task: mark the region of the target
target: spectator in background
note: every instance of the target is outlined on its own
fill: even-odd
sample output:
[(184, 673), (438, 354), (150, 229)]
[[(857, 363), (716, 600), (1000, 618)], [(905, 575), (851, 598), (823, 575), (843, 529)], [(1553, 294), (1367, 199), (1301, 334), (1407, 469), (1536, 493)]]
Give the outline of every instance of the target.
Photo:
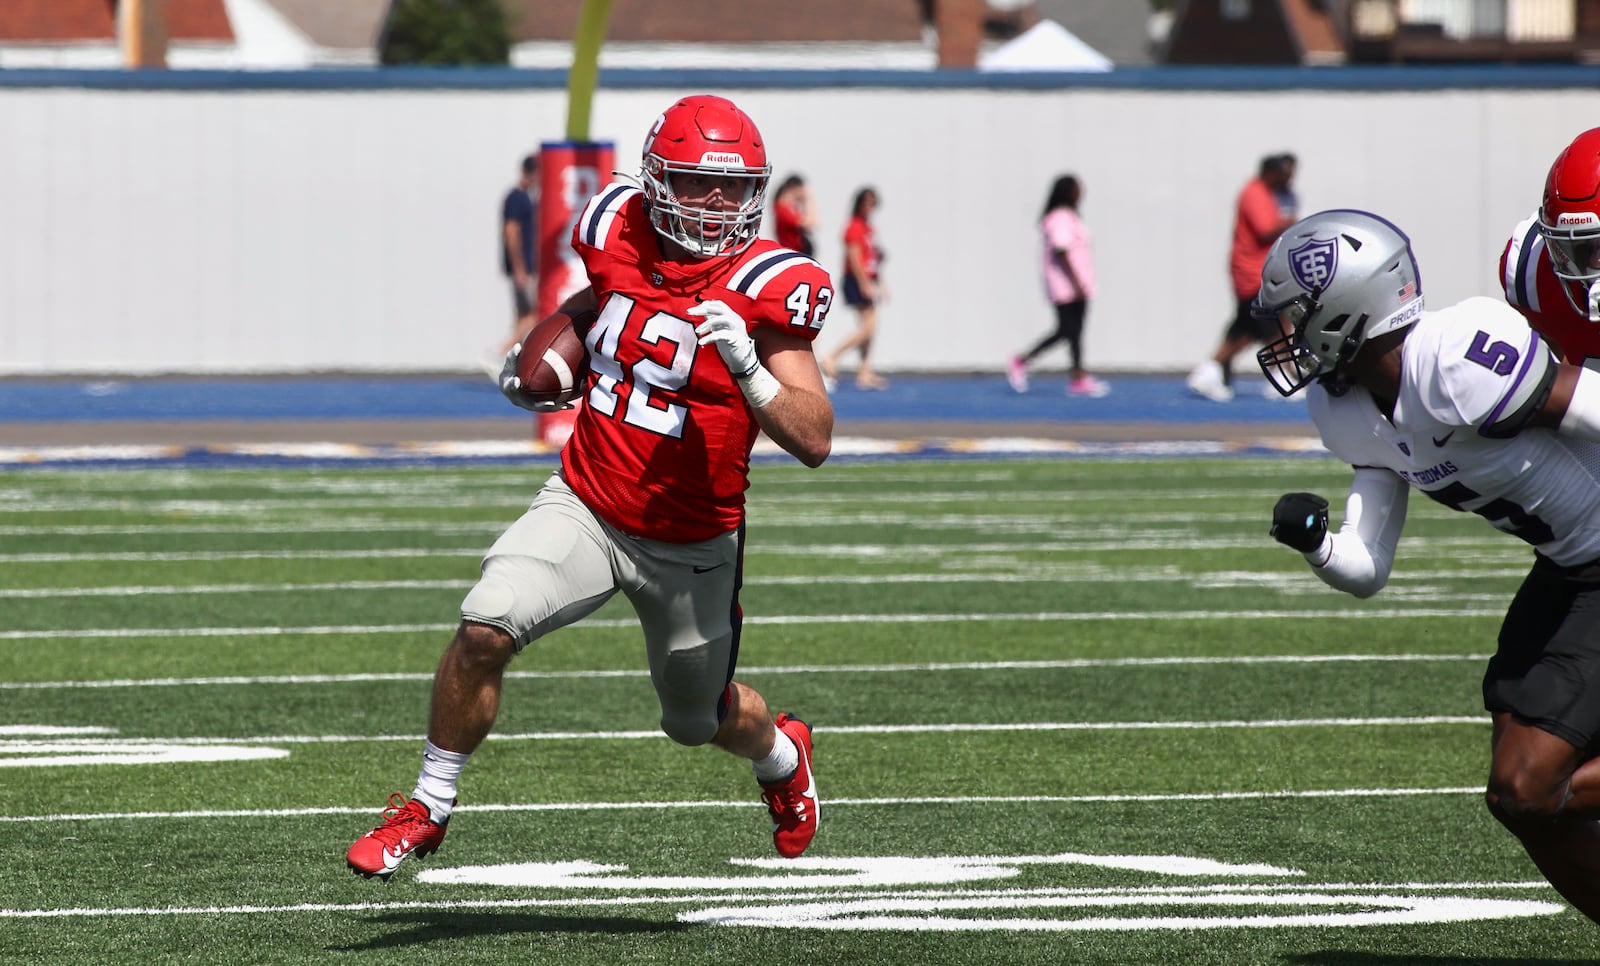
[(876, 327), (876, 307), (885, 294), (878, 275), (884, 254), (878, 246), (870, 218), (880, 204), (876, 189), (864, 187), (857, 192), (853, 203), (851, 219), (844, 234), (846, 257), (843, 286), (845, 300), (857, 312), (858, 328), (823, 361), (823, 371), (830, 388), (836, 385), (839, 359), (847, 352), (858, 349), (860, 357), (855, 383), (857, 388), (865, 390), (882, 390), (888, 383), (875, 373), (869, 358)]
[(504, 274), (511, 280), (515, 316), (510, 337), (492, 354), (492, 376), (497, 378), (506, 352), (525, 337), (535, 324), (538, 280), (537, 235), (539, 196), (539, 156), (531, 153), (521, 162), (521, 176), (503, 199), (501, 221), (501, 245)]
[[(1272, 243), (1297, 219), (1298, 201), (1291, 187), (1297, 162), (1293, 154), (1283, 153), (1262, 158), (1257, 177), (1246, 184), (1237, 197), (1230, 261), (1230, 277), (1237, 301), (1235, 314), (1214, 354), (1190, 371), (1186, 381), (1191, 392), (1217, 402), (1226, 402), (1233, 398), (1232, 359), (1255, 343), (1276, 341), (1283, 333), (1276, 318), (1253, 318), (1250, 307), (1260, 287), (1260, 272)], [(1280, 398), (1269, 386), (1267, 392), (1274, 398)]]
[(1297, 167), (1297, 157), (1293, 153), (1285, 152), (1276, 156), (1283, 169), (1282, 184), (1273, 190), (1273, 195), (1278, 204), (1281, 216), (1296, 219), (1299, 208), (1298, 196), (1293, 189), (1293, 182)]
[(775, 238), (779, 245), (809, 255), (815, 255), (812, 233), (815, 228), (815, 217), (810, 208), (808, 193), (803, 179), (797, 174), (791, 174), (781, 183), (774, 199), (773, 211), (774, 215)]
[(1043, 273), (1047, 295), (1055, 308), (1056, 328), (1023, 355), (1013, 357), (1008, 368), (1008, 381), (1017, 393), (1027, 392), (1028, 385), (1028, 363), (1057, 342), (1066, 341), (1071, 363), (1068, 392), (1077, 396), (1100, 397), (1110, 392), (1105, 383), (1089, 375), (1082, 366), (1081, 338), (1088, 304), (1095, 295), (1095, 277), (1089, 232), (1076, 211), (1083, 195), (1081, 185), (1076, 176), (1064, 175), (1056, 179), (1049, 194), (1041, 220), (1043, 239)]

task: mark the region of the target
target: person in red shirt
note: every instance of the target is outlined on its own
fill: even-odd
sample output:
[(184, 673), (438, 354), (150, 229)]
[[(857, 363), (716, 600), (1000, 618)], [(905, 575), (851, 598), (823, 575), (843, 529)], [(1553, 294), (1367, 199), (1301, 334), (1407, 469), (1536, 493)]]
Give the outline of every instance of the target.
[[(1256, 343), (1276, 341), (1282, 334), (1276, 319), (1256, 319), (1250, 307), (1260, 287), (1260, 273), (1272, 243), (1297, 220), (1298, 202), (1291, 188), (1297, 161), (1292, 154), (1283, 153), (1262, 158), (1257, 177), (1248, 182), (1238, 195), (1230, 254), (1230, 278), (1236, 298), (1235, 314), (1214, 354), (1190, 371), (1186, 381), (1191, 392), (1222, 403), (1233, 398), (1231, 362), (1236, 355)], [(1281, 398), (1268, 386), (1272, 398)]]
[(850, 350), (860, 351), (855, 383), (858, 389), (879, 390), (887, 387), (887, 381), (876, 374), (870, 356), (876, 325), (876, 308), (884, 294), (878, 273), (883, 256), (870, 220), (879, 205), (878, 192), (870, 186), (857, 191), (852, 208), (852, 216), (844, 234), (846, 253), (843, 288), (846, 302), (857, 311), (858, 329), (830, 353), (823, 363), (823, 370), (831, 387), (836, 380), (839, 360)]
[[(678, 101), (658, 118), (647, 137), (639, 183), (612, 183), (591, 199), (574, 225), (572, 241), (591, 282), (560, 307), (583, 335), (591, 359), (585, 394), (558, 470), (484, 556), (481, 579), (463, 599), (460, 624), (436, 671), (421, 773), (411, 798), (395, 793), (380, 825), (351, 845), (346, 862), (358, 874), (388, 878), (405, 858), (435, 851), (444, 838), (462, 768), (495, 721), (504, 669), (528, 644), (595, 611), (620, 591), (639, 617), (663, 732), (682, 745), (712, 744), (753, 762), (780, 855), (800, 856), (815, 835), (820, 811), (811, 769), (811, 728), (796, 716), (771, 714), (761, 693), (733, 679), (741, 633), (745, 498), (752, 445), (761, 431), (808, 467), (821, 465), (831, 450), (833, 413), (812, 348), (833, 299), (832, 280), (817, 261), (758, 237), (770, 172), (763, 141), (751, 118), (724, 97), (696, 96)], [(516, 375), (520, 344), (509, 352), (500, 385), (510, 400), (537, 412), (552, 407), (526, 401)]]
[(1580, 133), (1556, 158), (1548, 173), (1539, 210), (1517, 225), (1499, 259), (1499, 274), (1506, 301), (1527, 319), (1532, 327), (1553, 344), (1568, 363), (1600, 369), (1600, 127)]
[(779, 245), (809, 255), (815, 255), (812, 233), (815, 228), (815, 217), (810, 208), (808, 192), (803, 179), (795, 173), (786, 178), (780, 185), (774, 199), (773, 209), (775, 237)]

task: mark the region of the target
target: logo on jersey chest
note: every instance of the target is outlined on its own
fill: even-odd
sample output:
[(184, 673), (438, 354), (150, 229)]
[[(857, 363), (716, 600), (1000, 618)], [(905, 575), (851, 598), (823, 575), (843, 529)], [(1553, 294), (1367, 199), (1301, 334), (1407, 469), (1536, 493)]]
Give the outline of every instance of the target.
[(652, 284), (659, 287), (664, 283), (664, 277), (660, 272), (652, 271), (650, 276), (650, 280)]
[(1336, 270), (1337, 262), (1336, 239), (1314, 239), (1290, 251), (1289, 260), (1292, 274), (1301, 287), (1309, 291), (1325, 289)]

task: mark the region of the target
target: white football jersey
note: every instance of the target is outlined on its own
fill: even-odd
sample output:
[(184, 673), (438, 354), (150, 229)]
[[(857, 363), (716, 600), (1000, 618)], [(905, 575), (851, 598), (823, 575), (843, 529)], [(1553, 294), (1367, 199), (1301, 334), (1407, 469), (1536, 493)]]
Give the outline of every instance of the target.
[(1498, 528), (1522, 538), (1558, 564), (1569, 566), (1600, 559), (1600, 444), (1560, 436), (1554, 430), (1523, 427), (1546, 395), (1557, 364), (1547, 346), (1514, 309), (1495, 299), (1474, 298), (1423, 316), (1404, 341), (1401, 382), (1392, 422), (1384, 416), (1368, 392), (1358, 386), (1337, 397), (1314, 384), (1308, 392), (1308, 409), (1329, 451), (1351, 465), (1387, 468), (1428, 496), (1455, 509), (1477, 513)]

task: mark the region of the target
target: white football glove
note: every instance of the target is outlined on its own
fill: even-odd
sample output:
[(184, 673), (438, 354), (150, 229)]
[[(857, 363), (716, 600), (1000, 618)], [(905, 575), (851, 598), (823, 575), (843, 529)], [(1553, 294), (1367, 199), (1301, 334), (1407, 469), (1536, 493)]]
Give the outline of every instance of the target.
[(575, 408), (572, 402), (559, 403), (534, 401), (521, 394), (521, 382), (517, 372), (522, 343), (513, 343), (506, 355), (497, 383), (503, 395), (516, 406), (535, 413), (551, 413)]
[(749, 333), (746, 321), (736, 312), (720, 300), (707, 300), (688, 309), (687, 314), (703, 317), (707, 320), (695, 328), (699, 345), (704, 346), (714, 343), (726, 366), (736, 379), (748, 378), (761, 366), (755, 344)]

